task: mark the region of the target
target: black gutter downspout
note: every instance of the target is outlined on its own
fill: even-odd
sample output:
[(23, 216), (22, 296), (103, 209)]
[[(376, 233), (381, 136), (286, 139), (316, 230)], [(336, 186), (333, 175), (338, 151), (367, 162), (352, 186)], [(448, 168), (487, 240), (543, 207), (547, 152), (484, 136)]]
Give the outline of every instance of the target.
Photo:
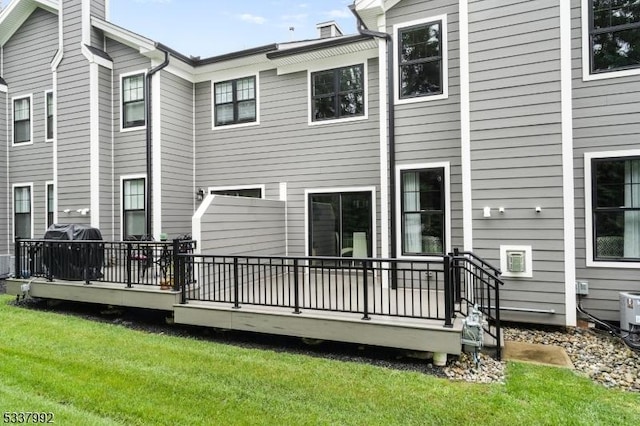
[(360, 34), (385, 39), (387, 46), (387, 109), (388, 131), (389, 186), (389, 201), (390, 241), (390, 256), (393, 260), (397, 257), (396, 238), (396, 188), (395, 165), (396, 161), (395, 157), (395, 124), (394, 91), (393, 47), (392, 44), (393, 40), (391, 35), (385, 32), (374, 31), (367, 29), (364, 23), (355, 9), (355, 5), (350, 5), (349, 8), (356, 18), (358, 23), (357, 29)]
[(156, 67), (149, 70), (146, 75), (146, 84), (145, 91), (147, 103), (146, 108), (146, 172), (147, 178), (145, 219), (146, 219), (146, 233), (150, 238), (153, 234), (152, 223), (152, 195), (153, 189), (152, 166), (152, 132), (151, 89), (151, 81), (154, 74), (166, 67), (169, 63), (169, 52), (164, 51), (165, 57), (164, 61)]

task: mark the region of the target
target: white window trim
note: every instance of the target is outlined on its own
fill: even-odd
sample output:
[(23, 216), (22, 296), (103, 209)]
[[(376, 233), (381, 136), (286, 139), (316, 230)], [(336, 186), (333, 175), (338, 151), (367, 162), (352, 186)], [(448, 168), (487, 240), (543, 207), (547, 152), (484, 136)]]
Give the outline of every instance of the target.
[(146, 174), (132, 174), (130, 175), (120, 175), (120, 183), (118, 191), (119, 196), (118, 200), (120, 220), (119, 226), (120, 240), (123, 241), (124, 237), (123, 221), (124, 219), (124, 180), (143, 179), (145, 180), (145, 216), (148, 208), (147, 203), (148, 180)]
[[(367, 120), (368, 118), (368, 113), (369, 95), (368, 90), (369, 86), (368, 81), (368, 61), (360, 62), (328, 68), (324, 68), (311, 70), (312, 69), (307, 70), (307, 77), (308, 109), (308, 124), (311, 126), (336, 124)], [(312, 73), (323, 71), (327, 71), (342, 68), (363, 65), (363, 82), (364, 86), (363, 90), (364, 94), (364, 113), (360, 116), (354, 116), (343, 118), (336, 118), (317, 121), (313, 121), (313, 88)]]
[(395, 170), (396, 176), (396, 192), (395, 196), (396, 200), (396, 218), (395, 222), (396, 230), (396, 257), (401, 259), (422, 260), (441, 260), (444, 256), (414, 256), (402, 254), (402, 236), (401, 229), (402, 213), (401, 172), (407, 170), (421, 170), (443, 168), (445, 177), (445, 184), (444, 188), (445, 192), (445, 238), (443, 250), (445, 254), (451, 252), (451, 195), (450, 166), (450, 162), (438, 162), (434, 163), (425, 163), (397, 165)]
[[(448, 99), (448, 40), (447, 15), (444, 14), (393, 25), (393, 36), (394, 40), (393, 45), (394, 89), (394, 104), (399, 105)], [(421, 96), (405, 99), (400, 99), (400, 85), (398, 49), (399, 37), (399, 31), (405, 28), (437, 21), (441, 21), (441, 33), (442, 38), (441, 42), (442, 48), (442, 89), (443, 93), (438, 95), (425, 96)]]
[[(146, 68), (141, 70), (133, 71), (119, 74), (119, 103), (118, 107), (120, 111), (119, 117), (120, 119), (120, 132), (129, 132), (136, 131), (145, 130), (147, 126), (147, 121), (148, 95), (146, 85), (146, 78), (147, 72)], [(123, 88), (123, 79), (132, 76), (139, 74), (143, 74), (145, 113), (145, 124), (141, 126), (132, 127), (126, 128), (124, 127)]]
[(640, 75), (640, 68), (597, 73), (591, 74), (591, 48), (589, 38), (589, 30), (590, 26), (589, 15), (589, 0), (582, 0), (581, 9), (582, 61), (583, 81), (593, 81)]
[(372, 218), (371, 216), (372, 224), (372, 258), (377, 258), (377, 233), (378, 229), (377, 222), (377, 211), (376, 186), (366, 186), (364, 187), (339, 187), (323, 188), (305, 189), (304, 208), (304, 213), (305, 217), (304, 228), (305, 235), (304, 240), (305, 247), (304, 248), (305, 257), (309, 257), (309, 203), (309, 197), (311, 194), (334, 193), (363, 192), (370, 192), (372, 197)]
[[(56, 119), (55, 108), (55, 95), (53, 90), (46, 90), (44, 93), (44, 108), (45, 138), (45, 142), (52, 142), (55, 138), (55, 127), (56, 129), (55, 123)], [(48, 124), (47, 115), (48, 111), (47, 102), (47, 97), (50, 92), (53, 97), (53, 108), (54, 112), (53, 117), (53, 129), (52, 129), (53, 138), (47, 138), (48, 128)]]
[[(34, 119), (33, 114), (33, 95), (31, 92), (30, 94), (12, 97), (11, 104), (11, 147), (17, 147), (29, 145), (32, 145), (34, 140), (33, 129), (33, 124)], [(15, 143), (15, 101), (25, 99), (29, 97), (30, 103), (29, 105), (30, 109), (30, 141)]]
[(48, 193), (48, 189), (49, 185), (53, 186), (53, 223), (57, 222), (56, 221), (56, 204), (57, 193), (55, 189), (55, 184), (53, 180), (45, 181), (45, 189), (44, 193), (45, 203), (45, 213), (44, 228), (45, 232), (48, 228), (48, 224), (47, 223), (49, 206)]
[[(256, 126), (260, 124), (260, 82), (259, 71), (254, 74), (244, 75), (244, 76), (212, 80), (211, 83), (211, 110), (212, 130), (225, 130)], [(243, 79), (253, 77), (255, 78), (255, 89), (256, 111), (256, 120), (251, 122), (215, 126), (215, 84), (228, 81)]]
[[(220, 186), (208, 187), (207, 193), (209, 194), (213, 191), (230, 191), (237, 190), (254, 189), (258, 189), (261, 191), (261, 195), (260, 199), (266, 199), (266, 184), (257, 184), (255, 185), (246, 185), (224, 186)], [(218, 195), (217, 193), (212, 195)]]
[(640, 149), (628, 150), (584, 153), (584, 181), (585, 203), (585, 258), (587, 267), (627, 269), (640, 269), (640, 262), (635, 262), (593, 261), (593, 244), (594, 240), (593, 231), (593, 222), (592, 217), (593, 213), (592, 206), (592, 175), (591, 160), (603, 158), (616, 158), (640, 156)]
[(31, 234), (29, 239), (33, 239), (34, 233), (34, 203), (33, 182), (29, 182), (27, 183), (20, 183), (12, 184), (11, 197), (12, 208), (11, 217), (11, 221), (12, 225), (11, 229), (12, 241), (15, 241), (15, 189), (17, 188), (30, 187), (30, 226)]

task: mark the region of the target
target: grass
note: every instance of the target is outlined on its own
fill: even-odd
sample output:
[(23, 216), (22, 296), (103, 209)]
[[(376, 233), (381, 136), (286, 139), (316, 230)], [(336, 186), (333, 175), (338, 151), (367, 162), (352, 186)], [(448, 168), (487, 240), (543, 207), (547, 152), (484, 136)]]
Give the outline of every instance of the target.
[(249, 349), (197, 340), (143, 333), (115, 325), (93, 322), (76, 317), (19, 308), (8, 304), (12, 297), (0, 295), (0, 411), (53, 412), (57, 424), (71, 425), (154, 424), (278, 424), (403, 425), (454, 424), (585, 425), (640, 424), (640, 395), (605, 389), (567, 370), (514, 363), (508, 365), (506, 385), (480, 385), (447, 381), (419, 373), (395, 371), (373, 366), (256, 349)]

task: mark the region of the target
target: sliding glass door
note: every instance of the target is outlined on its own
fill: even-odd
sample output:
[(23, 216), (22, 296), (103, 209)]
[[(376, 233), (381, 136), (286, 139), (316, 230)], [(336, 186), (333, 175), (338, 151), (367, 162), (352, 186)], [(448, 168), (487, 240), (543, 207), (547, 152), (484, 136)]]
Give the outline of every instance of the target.
[(346, 257), (353, 257), (360, 258), (372, 256), (372, 209), (373, 201), (371, 192), (338, 192), (334, 193), (315, 193), (309, 195), (309, 254), (313, 256)]

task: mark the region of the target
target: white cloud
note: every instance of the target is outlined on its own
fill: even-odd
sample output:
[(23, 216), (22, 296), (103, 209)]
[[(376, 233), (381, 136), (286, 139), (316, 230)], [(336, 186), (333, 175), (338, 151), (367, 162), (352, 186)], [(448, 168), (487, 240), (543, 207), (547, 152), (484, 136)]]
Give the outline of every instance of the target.
[(325, 15), (327, 15), (332, 18), (347, 18), (351, 16), (351, 14), (348, 10), (340, 9), (335, 9), (328, 12), (325, 12)]
[(243, 21), (261, 25), (262, 24), (263, 24), (267, 21), (265, 17), (259, 16), (254, 15), (246, 13), (238, 16), (238, 18), (242, 20)]
[(283, 21), (292, 22), (300, 22), (305, 21), (308, 17), (310, 15), (303, 13), (299, 14), (287, 15), (280, 16)]

